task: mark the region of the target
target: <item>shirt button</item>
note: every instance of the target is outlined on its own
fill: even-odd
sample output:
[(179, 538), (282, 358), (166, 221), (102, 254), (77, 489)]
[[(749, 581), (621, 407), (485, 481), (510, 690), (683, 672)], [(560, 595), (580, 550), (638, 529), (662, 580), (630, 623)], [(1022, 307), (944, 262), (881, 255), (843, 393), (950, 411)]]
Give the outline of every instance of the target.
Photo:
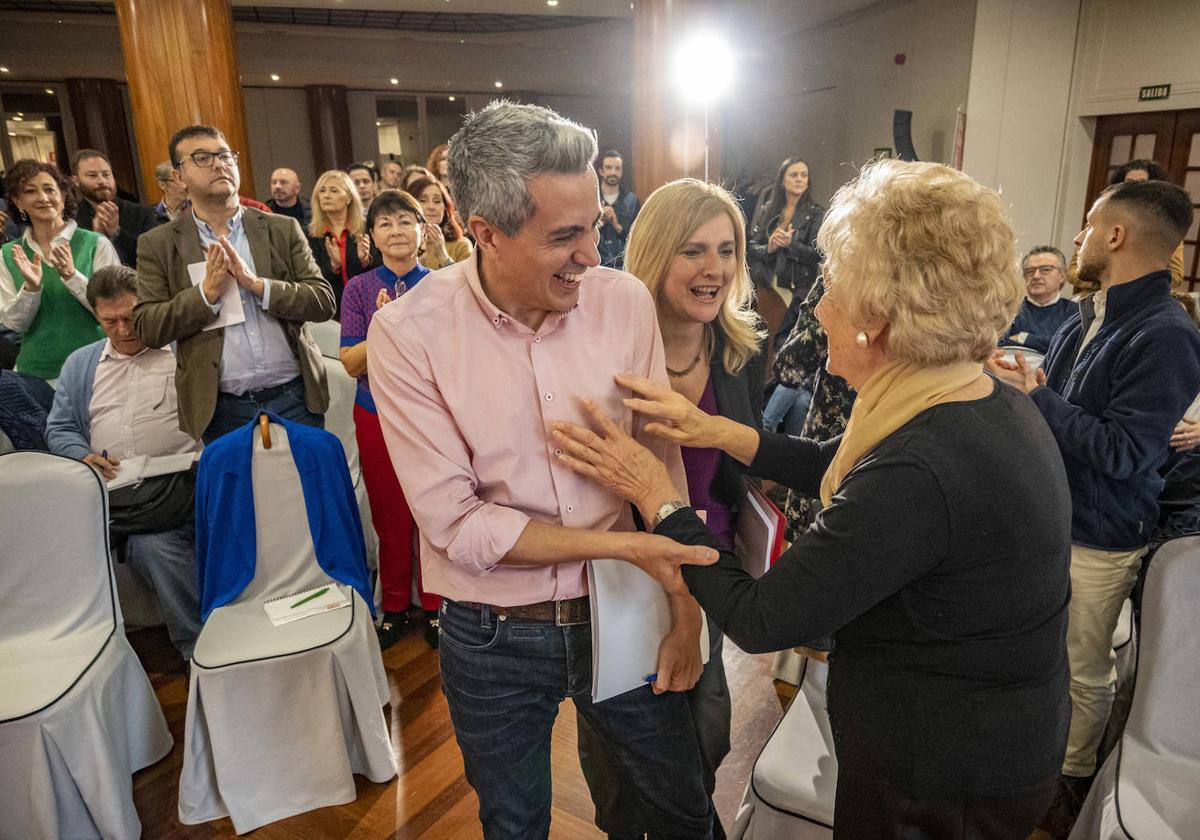
[(534, 343), (540, 343), (541, 339), (541, 337), (536, 335), (533, 339)]
[(562, 455), (562, 450), (558, 448), (557, 447), (554, 451), (554, 455), (558, 456)]
[(568, 513), (573, 512), (574, 508), (573, 509), (573, 505), (567, 505), (566, 509)]
[(553, 401), (554, 397), (555, 396), (551, 393), (547, 393), (544, 398), (548, 401)]

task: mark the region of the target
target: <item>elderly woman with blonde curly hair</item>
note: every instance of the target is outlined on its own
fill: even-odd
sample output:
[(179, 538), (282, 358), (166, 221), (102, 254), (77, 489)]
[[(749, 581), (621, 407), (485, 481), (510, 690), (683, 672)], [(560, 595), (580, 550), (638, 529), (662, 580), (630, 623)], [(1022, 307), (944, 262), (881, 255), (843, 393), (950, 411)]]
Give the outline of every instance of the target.
[[(828, 367), (858, 392), (846, 433), (825, 443), (776, 435), (705, 413), (683, 397), (646, 381), (624, 379), (637, 394), (628, 405), (658, 419), (646, 429), (688, 447), (718, 447), (756, 474), (820, 496), (824, 510), (767, 574), (754, 580), (724, 548), (717, 566), (680, 569), (692, 593), (732, 640), (751, 653), (784, 649), (830, 634), (836, 642), (829, 660), (828, 706), (839, 764), (834, 837), (1025, 837), (1052, 802), (1065, 747), (1069, 713), (1065, 635), (1069, 594), (1070, 502), (1060, 450), (1031, 401), (985, 374), (984, 364), (1020, 302), (1022, 291), (1011, 228), (997, 194), (952, 169), (934, 164), (885, 161), (870, 165), (834, 197), (819, 238), (827, 290), (817, 309), (828, 338)], [(596, 431), (556, 423), (565, 462), (630, 500), (655, 532), (686, 544), (721, 547), (654, 458), (602, 414), (592, 413)]]

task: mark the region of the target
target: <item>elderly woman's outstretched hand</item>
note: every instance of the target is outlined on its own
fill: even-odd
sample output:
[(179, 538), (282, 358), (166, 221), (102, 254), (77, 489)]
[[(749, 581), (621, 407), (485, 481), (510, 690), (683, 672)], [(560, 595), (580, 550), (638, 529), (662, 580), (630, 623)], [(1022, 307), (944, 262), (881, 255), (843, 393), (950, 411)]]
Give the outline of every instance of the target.
[(615, 378), (618, 384), (631, 390), (636, 396), (622, 400), (625, 405), (635, 411), (655, 420), (646, 425), (645, 432), (681, 445), (694, 448), (719, 448), (720, 419), (706, 413), (682, 395), (661, 384), (646, 378), (619, 373)]
[(590, 400), (582, 399), (582, 405), (591, 419), (595, 431), (567, 422), (557, 422), (552, 425), (552, 435), (564, 451), (557, 457), (571, 469), (597, 482), (607, 489), (638, 506), (645, 518), (644, 506), (653, 505), (655, 500), (670, 501), (681, 497), (673, 485), (664, 464), (648, 449), (635, 440)]

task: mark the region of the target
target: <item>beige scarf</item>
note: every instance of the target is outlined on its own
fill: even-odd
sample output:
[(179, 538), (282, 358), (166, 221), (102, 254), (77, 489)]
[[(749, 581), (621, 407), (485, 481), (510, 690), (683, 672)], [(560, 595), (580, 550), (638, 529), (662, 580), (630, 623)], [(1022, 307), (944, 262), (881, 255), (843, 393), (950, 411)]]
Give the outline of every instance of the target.
[(935, 367), (924, 367), (906, 362), (890, 362), (870, 377), (858, 394), (839, 447), (821, 482), (820, 495), (823, 505), (828, 506), (846, 475), (877, 445), (926, 409), (952, 400), (953, 395), (976, 379), (982, 373), (979, 362), (967, 362)]

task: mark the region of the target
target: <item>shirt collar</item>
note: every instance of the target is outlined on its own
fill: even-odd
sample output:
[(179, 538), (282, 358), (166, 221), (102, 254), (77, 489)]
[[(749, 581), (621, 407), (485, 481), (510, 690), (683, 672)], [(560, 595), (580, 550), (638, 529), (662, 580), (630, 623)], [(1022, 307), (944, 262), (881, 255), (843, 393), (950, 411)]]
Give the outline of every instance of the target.
[(156, 348), (146, 347), (141, 351), (133, 356), (128, 356), (115, 349), (110, 339), (106, 339), (100, 357), (100, 362), (108, 359), (127, 360), (137, 358)]
[[(57, 242), (64, 241), (69, 242), (79, 227), (75, 220), (68, 220), (62, 230), (53, 237), (52, 242)], [(26, 226), (23, 233), (22, 238), (25, 244), (39, 253), (41, 252), (33, 236), (32, 226)]]
[(1027, 296), (1027, 300), (1030, 304), (1032, 306), (1039, 308), (1046, 308), (1057, 304), (1061, 299), (1061, 294), (1056, 294), (1052, 300), (1044, 304), (1039, 304), (1031, 298)]
[[(544, 335), (553, 332), (569, 312), (549, 312), (537, 331), (532, 330), (528, 326), (499, 309), (484, 292), (479, 273), (479, 262), (482, 257), (482, 249), (475, 248), (466, 265), (467, 283), (479, 306), (496, 330), (508, 324), (525, 333)], [(581, 298), (577, 298), (576, 303), (571, 311), (578, 307)]]
[[(232, 218), (228, 221), (229, 235), (231, 237), (241, 232), (244, 210), (243, 206), (239, 203), (238, 209)], [(207, 222), (203, 221), (193, 210), (192, 217), (202, 237), (214, 239), (219, 239), (213, 231)]]

